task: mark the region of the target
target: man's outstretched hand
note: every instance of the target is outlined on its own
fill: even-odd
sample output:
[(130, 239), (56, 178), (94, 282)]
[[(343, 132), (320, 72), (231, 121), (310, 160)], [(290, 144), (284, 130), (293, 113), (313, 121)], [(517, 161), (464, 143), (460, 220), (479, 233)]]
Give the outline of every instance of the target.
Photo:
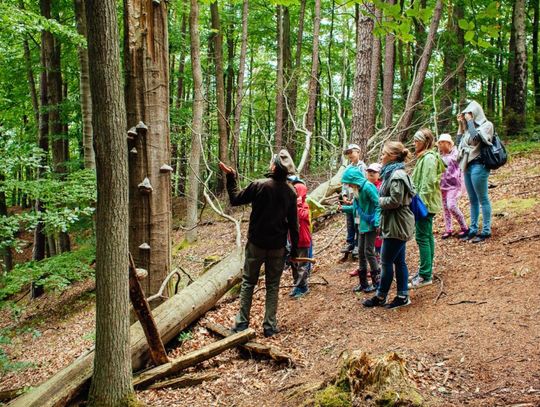
[(220, 161), (219, 163), (219, 167), (223, 173), (224, 172), (226, 174), (235, 174), (235, 170), (228, 166), (224, 163)]

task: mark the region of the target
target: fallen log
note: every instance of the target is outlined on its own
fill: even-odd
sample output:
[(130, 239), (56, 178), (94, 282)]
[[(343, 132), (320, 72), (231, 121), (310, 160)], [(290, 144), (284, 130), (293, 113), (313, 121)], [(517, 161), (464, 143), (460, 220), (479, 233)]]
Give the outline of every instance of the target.
[(151, 385), (146, 389), (180, 388), (189, 387), (197, 385), (206, 381), (214, 380), (218, 378), (220, 374), (214, 373), (205, 373), (201, 374), (187, 374), (173, 379), (162, 381)]
[(20, 388), (11, 389), (5, 390), (1, 390), (0, 393), (0, 402), (4, 402), (9, 401), (15, 398), (24, 392), (26, 390), (25, 386)]
[(165, 377), (173, 375), (182, 370), (209, 359), (231, 348), (248, 341), (256, 335), (254, 329), (248, 329), (241, 332), (236, 333), (217, 342), (205, 346), (200, 349), (189, 353), (164, 364), (151, 369), (142, 373), (133, 379), (134, 388), (141, 389)]
[[(240, 281), (243, 262), (243, 252), (242, 248), (236, 248), (233, 252), (190, 285), (154, 309), (153, 314), (160, 335), (164, 343), (168, 342), (215, 305), (218, 300), (231, 288)], [(12, 401), (9, 405), (17, 407), (48, 406), (61, 406), (66, 404), (81, 391), (92, 375), (94, 352), (90, 351), (34, 389)], [(137, 322), (131, 326), (130, 336), (132, 356), (132, 366), (134, 371), (141, 369), (149, 358), (148, 347), (141, 324)]]
[[(273, 360), (279, 363), (285, 363), (292, 367), (294, 363), (293, 359), (288, 355), (274, 346), (266, 345), (256, 342), (251, 341), (238, 346), (247, 352), (252, 356), (253, 354), (271, 358)], [(213, 323), (207, 323), (205, 326), (209, 331), (214, 333), (223, 337), (229, 337), (235, 333), (231, 330), (219, 324)]]

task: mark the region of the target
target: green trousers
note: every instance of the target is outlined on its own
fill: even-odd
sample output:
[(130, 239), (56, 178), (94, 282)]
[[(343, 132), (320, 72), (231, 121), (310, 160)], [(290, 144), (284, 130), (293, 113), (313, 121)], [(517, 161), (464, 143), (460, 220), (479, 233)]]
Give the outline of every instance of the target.
[(433, 272), (433, 263), (435, 251), (435, 242), (433, 232), (433, 222), (434, 214), (430, 214), (424, 219), (416, 221), (416, 241), (418, 245), (420, 258), (419, 275), (426, 280), (431, 280)]
[(236, 317), (236, 326), (249, 325), (250, 313), (254, 289), (258, 282), (261, 267), (264, 263), (265, 269), (266, 294), (265, 307), (265, 314), (263, 324), (263, 328), (272, 329), (277, 329), (277, 321), (276, 316), (278, 304), (279, 286), (285, 263), (285, 248), (270, 250), (260, 248), (248, 242), (246, 246), (244, 267), (241, 286), (240, 299), (240, 310)]

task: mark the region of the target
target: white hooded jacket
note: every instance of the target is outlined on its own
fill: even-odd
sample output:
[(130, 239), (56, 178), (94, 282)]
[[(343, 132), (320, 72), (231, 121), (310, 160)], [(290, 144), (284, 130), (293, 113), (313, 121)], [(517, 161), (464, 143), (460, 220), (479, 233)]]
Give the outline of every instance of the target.
[(461, 169), (465, 170), (468, 164), (475, 159), (479, 157), (481, 145), (483, 143), (490, 145), (494, 135), (494, 124), (487, 119), (481, 106), (478, 102), (472, 101), (462, 112), (463, 114), (468, 113), (472, 113), (474, 120), (467, 123), (467, 128), (464, 134), (458, 134), (458, 145), (460, 165)]

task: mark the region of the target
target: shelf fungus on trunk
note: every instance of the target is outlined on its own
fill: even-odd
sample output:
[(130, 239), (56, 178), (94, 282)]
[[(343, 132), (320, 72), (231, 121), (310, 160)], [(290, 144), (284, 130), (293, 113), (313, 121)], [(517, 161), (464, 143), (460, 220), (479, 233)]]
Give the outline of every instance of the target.
[(166, 164), (163, 164), (160, 168), (160, 173), (169, 173), (173, 171), (173, 169), (170, 165)]
[(139, 247), (140, 250), (150, 250), (150, 245), (148, 243), (144, 242), (145, 243), (142, 243)]
[(133, 127), (129, 129), (127, 133), (128, 137), (128, 139), (133, 140), (136, 138), (138, 133), (137, 132), (136, 127)]
[(145, 177), (143, 181), (139, 184), (138, 183), (138, 188), (141, 193), (146, 194), (151, 194), (153, 190), (153, 188), (148, 177)]
[(146, 136), (148, 129), (147, 125), (143, 122), (141, 121), (137, 124), (136, 129), (136, 131), (139, 135), (144, 136)]
[(137, 149), (134, 147), (130, 150), (130, 154), (137, 155), (138, 153)]
[(142, 268), (136, 268), (136, 276), (138, 280), (142, 280), (146, 278), (148, 276), (148, 272), (146, 269)]

